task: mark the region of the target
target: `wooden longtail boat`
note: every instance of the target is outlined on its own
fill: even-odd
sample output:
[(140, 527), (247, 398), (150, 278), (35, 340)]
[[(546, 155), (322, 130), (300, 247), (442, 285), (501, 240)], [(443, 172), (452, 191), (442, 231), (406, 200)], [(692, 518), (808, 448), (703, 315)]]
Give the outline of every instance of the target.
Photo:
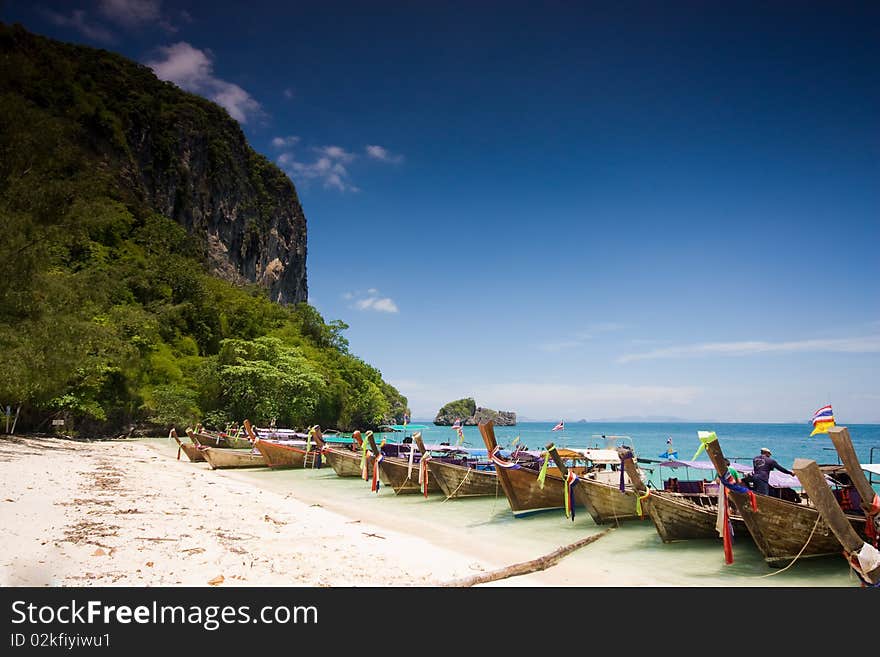
[[(244, 423), (247, 434), (253, 439), (253, 447), (264, 457), (266, 465), (274, 469), (289, 469), (311, 467), (321, 467), (321, 450), (317, 443), (310, 440), (279, 441), (263, 439), (256, 435), (250, 422), (246, 419)], [(320, 431), (319, 427), (314, 427), (314, 432)]]
[[(364, 477), (364, 470), (361, 465), (364, 455), (362, 451), (363, 441), (360, 431), (356, 431), (352, 434), (353, 442), (348, 445), (334, 445), (324, 442), (323, 436), (314, 436), (321, 446), (323, 457), (339, 477)], [(366, 455), (366, 471), (368, 474), (372, 461), (372, 454), (368, 451)]]
[[(404, 494), (421, 493), (427, 496), (430, 492), (438, 493), (442, 492), (436, 480), (431, 474), (427, 467), (427, 463), (421, 464), (422, 453), (415, 448), (415, 443), (403, 444), (397, 447), (397, 456), (384, 455), (376, 445), (372, 432), (368, 432), (367, 436), (369, 444), (375, 458), (373, 465), (374, 472), (377, 468), (384, 477), (379, 479), (394, 490), (395, 494)], [(373, 490), (378, 491), (375, 480), (375, 471), (373, 481)]]
[[(637, 506), (638, 493), (634, 490), (627, 474), (620, 466), (623, 457), (616, 450), (602, 449), (578, 450), (591, 465), (574, 480), (574, 495), (578, 503), (585, 507), (597, 524), (618, 523), (622, 520), (638, 519), (642, 517), (636, 510)], [(546, 448), (564, 476), (569, 476), (562, 466), (558, 451), (553, 443), (549, 443)], [(631, 451), (625, 450), (626, 458), (634, 460)], [(620, 490), (620, 480), (622, 476), (624, 481), (624, 490)]]
[(250, 450), (253, 446), (251, 440), (243, 437), (232, 436), (224, 434), (212, 434), (202, 431), (195, 431), (187, 429), (187, 434), (193, 443), (205, 447), (214, 447), (232, 449), (246, 449)]
[[(541, 468), (541, 458), (529, 452), (513, 452), (511, 461), (500, 457), (500, 448), (497, 444), (494, 432), (494, 422), (490, 421), (485, 423), (480, 423), (478, 427), (488, 450), (489, 457), (494, 463), (498, 481), (508, 501), (514, 516), (519, 517), (542, 511), (563, 509), (565, 504), (564, 476), (557, 467), (548, 467), (542, 488), (538, 478)], [(586, 468), (577, 466), (569, 468), (576, 473), (583, 473)]]
[[(728, 495), (765, 560), (771, 567), (786, 567), (796, 559), (839, 555), (843, 549), (839, 540), (807, 497), (797, 495), (792, 489), (781, 489), (780, 494), (787, 492), (794, 500), (774, 496), (728, 490)], [(716, 436), (704, 442), (706, 450), (718, 473), (723, 476), (727, 469), (726, 461)], [(858, 535), (865, 537), (865, 516), (846, 511), (846, 518)], [(825, 475), (843, 471), (842, 466), (822, 466)]]
[(502, 492), (493, 465), (489, 462), (471, 458), (469, 452), (465, 449), (452, 446), (443, 446), (435, 450), (429, 450), (422, 441), (421, 433), (412, 435), (422, 454), (430, 455), (427, 461), (428, 468), (447, 500), (465, 497), (496, 496)]
[(179, 461), (181, 452), (185, 454), (191, 462), (205, 462), (205, 458), (198, 444), (194, 443), (183, 443), (178, 436), (175, 428), (172, 428), (169, 435), (174, 438), (178, 445), (177, 458)]
[(805, 490), (812, 500), (823, 520), (831, 529), (843, 548), (843, 553), (851, 567), (857, 574), (863, 586), (874, 586), (880, 584), (880, 553), (875, 546), (866, 542), (853, 528), (828, 485), (819, 467), (815, 461), (807, 459), (796, 459), (793, 468)]
[(213, 469), (249, 468), (256, 467), (265, 467), (266, 463), (263, 455), (257, 452), (239, 449), (221, 448), (207, 447), (202, 450), (206, 460)]
[[(637, 468), (631, 460), (625, 460), (624, 466), (633, 486), (639, 493), (639, 504), (641, 512), (649, 517), (663, 542), (668, 543), (682, 540), (703, 539), (720, 539), (718, 514), (719, 492), (724, 500), (723, 492), (720, 492), (720, 484), (708, 484), (701, 480), (681, 480), (670, 477), (665, 480), (663, 490), (647, 489)], [(748, 536), (748, 531), (742, 519), (729, 511), (729, 516), (736, 536)], [(681, 464), (695, 466), (691, 462)]]

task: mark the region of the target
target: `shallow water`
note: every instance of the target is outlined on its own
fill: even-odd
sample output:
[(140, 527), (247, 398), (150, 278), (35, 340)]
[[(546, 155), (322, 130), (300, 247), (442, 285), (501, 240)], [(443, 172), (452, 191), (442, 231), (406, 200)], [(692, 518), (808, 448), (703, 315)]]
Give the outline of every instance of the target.
[[(373, 494), (360, 478), (339, 478), (327, 465), (321, 469), (272, 471), (267, 469), (217, 471), (219, 475), (242, 479), (268, 490), (293, 494), (296, 498), (378, 526), (417, 535), (437, 545), (502, 565), (533, 559), (606, 528), (595, 524), (584, 509), (578, 508), (573, 523), (559, 510), (515, 519), (505, 497), (448, 500), (442, 495), (396, 495), (388, 486)], [(516, 583), (525, 586), (546, 583), (569, 586), (613, 586), (624, 585), (665, 586), (858, 587), (858, 582), (842, 556), (803, 559), (786, 569), (771, 569), (749, 538), (734, 540), (734, 564), (725, 565), (721, 539), (663, 544), (651, 522), (647, 520), (625, 522), (595, 542), (568, 555), (554, 567), (540, 574), (540, 583), (530, 576), (516, 578)], [(774, 443), (761, 427), (789, 427), (797, 425), (741, 425), (737, 433), (714, 427), (721, 441), (749, 454), (769, 442), (775, 457), (787, 467), (792, 464), (795, 438), (780, 430)], [(637, 425), (638, 435), (628, 426), (615, 429), (605, 424), (606, 434), (632, 432), (636, 449), (643, 445), (652, 457), (664, 450), (671, 425)], [(504, 434), (517, 430), (533, 449), (539, 446), (535, 439), (551, 436), (549, 428), (524, 426), (496, 430), (500, 443)], [(860, 458), (872, 440), (880, 445), (880, 427), (850, 428)], [(836, 463), (836, 454), (822, 451), (831, 441), (815, 436), (809, 450), (798, 455)], [(431, 427), (422, 431), (428, 443), (455, 434), (446, 427)], [(151, 439), (152, 444), (173, 458), (177, 446), (167, 439)], [(585, 442), (575, 442), (570, 432), (568, 446), (584, 446)], [(476, 427), (466, 427), (465, 436), (472, 439)], [(681, 444), (679, 457), (690, 459), (694, 453), (683, 453)], [(594, 428), (581, 427), (583, 437)], [(696, 448), (696, 431), (689, 447)], [(207, 468), (206, 464), (193, 463), (192, 467)]]

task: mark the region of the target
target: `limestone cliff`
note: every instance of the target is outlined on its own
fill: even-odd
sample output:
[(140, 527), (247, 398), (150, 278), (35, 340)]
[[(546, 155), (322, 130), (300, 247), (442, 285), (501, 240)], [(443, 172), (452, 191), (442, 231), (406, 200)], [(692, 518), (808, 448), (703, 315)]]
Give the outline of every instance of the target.
[(0, 94), (16, 94), (38, 107), (69, 120), (79, 142), (87, 145), (99, 171), (115, 179), (121, 201), (145, 206), (186, 226), (210, 271), (232, 282), (248, 281), (267, 287), (274, 302), (291, 303), (307, 300), (306, 255), (306, 220), (293, 184), (280, 169), (249, 146), (239, 125), (222, 107), (158, 79), (149, 68), (107, 51), (64, 43), (29, 33), (19, 26), (0, 25)]
[(434, 424), (440, 426), (451, 426), (456, 420), (460, 420), (463, 425), (472, 426), (492, 420), (497, 426), (516, 426), (516, 413), (509, 411), (497, 411), (492, 409), (476, 406), (474, 398), (463, 398), (445, 404), (438, 412), (434, 420)]

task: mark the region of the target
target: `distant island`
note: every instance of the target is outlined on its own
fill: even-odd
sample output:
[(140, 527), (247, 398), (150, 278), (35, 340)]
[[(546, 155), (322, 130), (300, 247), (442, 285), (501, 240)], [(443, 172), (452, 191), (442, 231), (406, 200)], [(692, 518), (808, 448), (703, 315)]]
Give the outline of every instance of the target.
[(472, 426), (492, 420), (497, 426), (516, 426), (516, 413), (511, 411), (498, 411), (491, 409), (477, 406), (473, 398), (463, 398), (445, 404), (438, 412), (433, 422), (439, 426), (452, 426), (457, 419), (464, 425)]

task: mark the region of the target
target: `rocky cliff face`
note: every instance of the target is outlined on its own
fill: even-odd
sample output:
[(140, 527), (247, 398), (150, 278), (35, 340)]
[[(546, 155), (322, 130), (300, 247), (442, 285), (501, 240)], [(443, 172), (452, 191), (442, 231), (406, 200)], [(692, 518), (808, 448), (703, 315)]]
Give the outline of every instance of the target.
[(516, 413), (508, 411), (496, 411), (492, 409), (476, 406), (474, 398), (464, 398), (445, 404), (438, 412), (434, 420), (434, 424), (440, 426), (451, 426), (456, 420), (460, 420), (463, 425), (472, 426), (492, 420), (497, 426), (516, 426)]
[(279, 170), (249, 147), (241, 130), (219, 107), (206, 107), (212, 119), (224, 123), (221, 142), (200, 129), (199, 118), (182, 112), (173, 118), (174, 138), (168, 150), (163, 128), (157, 131), (150, 119), (133, 122), (128, 135), (136, 165), (130, 169), (150, 205), (158, 211), (184, 225), (198, 241), (214, 273), (233, 282), (251, 281), (269, 289), (271, 299), (284, 304), (307, 300), (306, 255), (306, 220), (292, 182)]
[(41, 109), (67, 119), (77, 142), (84, 145), (95, 162), (83, 167), (114, 179), (120, 200), (131, 206), (147, 207), (186, 226), (212, 272), (234, 282), (250, 281), (266, 287), (275, 302), (294, 303), (307, 300), (306, 255), (306, 220), (292, 181), (276, 166), (249, 146), (239, 124), (220, 106), (158, 79), (151, 69), (108, 51), (60, 42), (29, 33), (20, 26), (0, 25), (0, 92), (20, 96)]

